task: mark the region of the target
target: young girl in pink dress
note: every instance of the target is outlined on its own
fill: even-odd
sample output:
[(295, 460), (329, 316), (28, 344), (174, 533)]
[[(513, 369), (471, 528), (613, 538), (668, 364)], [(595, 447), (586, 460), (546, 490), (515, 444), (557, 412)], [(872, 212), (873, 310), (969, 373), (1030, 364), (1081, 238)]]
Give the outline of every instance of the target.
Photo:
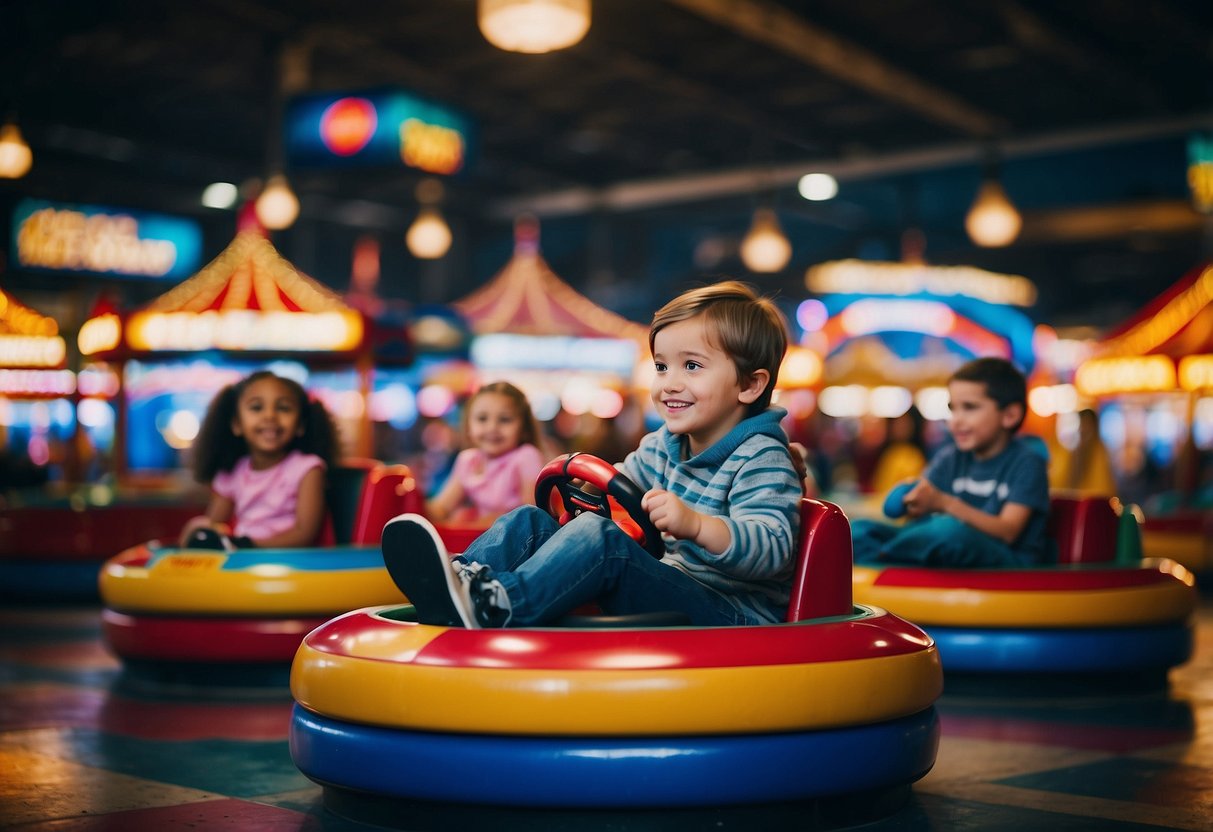
[(205, 514), (191, 519), (180, 533), (181, 546), (229, 549), (243, 547), (300, 547), (314, 544), (324, 522), (326, 470), (334, 460), (338, 440), (334, 423), (321, 402), (312, 401), (299, 383), (267, 371), (259, 371), (222, 390), (212, 402), (194, 446), (196, 480), (211, 484), (212, 496)]
[(470, 446), (458, 454), (449, 477), (438, 493), (427, 502), (427, 512), (431, 521), (449, 520), (489, 524), (497, 517), (523, 504), (532, 504), (536, 478), (546, 460), (540, 450), (540, 432), (528, 401), (522, 391), (508, 382), (496, 382), (481, 387), (468, 401), (463, 414), (463, 434), (465, 443)]

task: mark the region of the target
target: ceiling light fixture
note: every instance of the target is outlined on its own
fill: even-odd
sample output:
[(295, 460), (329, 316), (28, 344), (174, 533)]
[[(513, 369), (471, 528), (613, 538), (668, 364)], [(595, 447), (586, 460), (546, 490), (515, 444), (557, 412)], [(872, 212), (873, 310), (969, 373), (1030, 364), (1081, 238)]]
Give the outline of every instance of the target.
[(1008, 197), (1001, 183), (996, 159), (992, 156), (987, 163), (983, 181), (965, 219), (965, 228), (970, 238), (975, 244), (985, 247), (1002, 247), (1008, 245), (1016, 239), (1022, 227), (1022, 217)]
[(751, 226), (740, 246), (740, 255), (743, 262), (750, 271), (758, 273), (773, 273), (782, 270), (790, 260), (792, 252), (791, 244), (784, 234), (772, 209), (768, 208), (757, 208)]
[(201, 204), (206, 207), (221, 209), (230, 209), (235, 205), (239, 197), (239, 190), (235, 184), (226, 182), (214, 182), (205, 188), (201, 197)]
[(256, 217), (267, 230), (282, 230), (291, 226), (297, 218), (300, 210), (300, 202), (282, 173), (271, 176), (255, 203)]
[(833, 176), (827, 173), (810, 173), (801, 177), (798, 183), (798, 192), (805, 199), (811, 201), (826, 201), (835, 197), (838, 192), (838, 182)]
[(443, 186), (437, 179), (423, 179), (416, 188), (416, 197), (421, 206), (417, 217), (406, 232), (405, 241), (410, 252), (419, 259), (438, 259), (446, 254), (452, 243), (452, 232), (436, 206), (443, 196)]
[(421, 259), (438, 259), (445, 255), (452, 243), (452, 234), (449, 227), (437, 209), (430, 207), (423, 207), (406, 233), (406, 244), (413, 255)]
[(478, 21), (481, 32), (490, 43), (503, 50), (532, 54), (540, 54), (572, 46), (584, 37), (590, 27), (590, 0), (478, 0)]
[(271, 173), (253, 206), (254, 215), (265, 229), (273, 231), (283, 230), (292, 226), (300, 214), (300, 202), (285, 176), (282, 125), (285, 99), (290, 95), (299, 93), (307, 87), (309, 74), (307, 62), (309, 51), (305, 44), (298, 42), (286, 42), (281, 45), (277, 58), (277, 77), (272, 92), (269, 123), (267, 133), (267, 170)]
[(18, 179), (25, 175), (32, 166), (32, 152), (15, 123), (9, 122), (0, 128), (0, 178)]

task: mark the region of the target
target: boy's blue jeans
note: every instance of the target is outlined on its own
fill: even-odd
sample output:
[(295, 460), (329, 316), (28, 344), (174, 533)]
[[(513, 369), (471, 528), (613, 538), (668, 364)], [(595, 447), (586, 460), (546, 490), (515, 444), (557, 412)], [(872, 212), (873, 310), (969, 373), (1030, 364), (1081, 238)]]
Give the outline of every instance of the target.
[(667, 611), (685, 612), (694, 626), (752, 624), (721, 594), (701, 584), (673, 566), (658, 561), (608, 519), (587, 512), (562, 527), (545, 511), (534, 506), (522, 506), (501, 517), (469, 546), (462, 558), (488, 565), (506, 590), (512, 606), (511, 627), (549, 623), (585, 604), (596, 600), (606, 614), (618, 615)]
[(1015, 551), (1005, 543), (945, 514), (935, 514), (900, 526), (858, 518), (852, 524), (854, 563), (869, 565), (901, 565), (962, 568), (989, 567), (1019, 568), (1032, 566), (1036, 563), (1028, 554)]

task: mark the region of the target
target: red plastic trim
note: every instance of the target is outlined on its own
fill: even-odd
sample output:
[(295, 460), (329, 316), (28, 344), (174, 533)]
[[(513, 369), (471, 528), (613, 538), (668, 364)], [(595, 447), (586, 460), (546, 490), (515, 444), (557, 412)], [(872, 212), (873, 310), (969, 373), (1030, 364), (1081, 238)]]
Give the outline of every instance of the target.
[(951, 589), (964, 588), (999, 591), (1069, 591), (1111, 589), (1159, 584), (1175, 580), (1173, 576), (1154, 568), (1047, 568), (1016, 570), (953, 570), (922, 568), (890, 567), (882, 569), (873, 582), (873, 586)]
[[(880, 609), (848, 620), (746, 627), (576, 630), (538, 629), (476, 630), (456, 628), (444, 629), (416, 651), (403, 653), (397, 661), (409, 664), (449, 668), (616, 670), (634, 668), (638, 670), (740, 667), (844, 661), (910, 654), (922, 651), (931, 641), (919, 628)], [(308, 637), (307, 644), (318, 651), (349, 656), (344, 646), (382, 633), (383, 628), (424, 626), (403, 622), (387, 622), (363, 611), (336, 618)]]
[(103, 634), (114, 653), (123, 658), (186, 662), (290, 662), (306, 634), (323, 624), (327, 619), (323, 617), (274, 619), (166, 617), (131, 615), (104, 608), (101, 613)]

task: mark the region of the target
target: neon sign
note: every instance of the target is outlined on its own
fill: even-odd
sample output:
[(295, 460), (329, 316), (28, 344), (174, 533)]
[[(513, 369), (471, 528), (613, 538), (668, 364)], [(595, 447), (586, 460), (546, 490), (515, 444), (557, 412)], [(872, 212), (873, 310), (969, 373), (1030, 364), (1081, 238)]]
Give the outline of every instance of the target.
[(1213, 355), (1201, 355), (1187, 356), (1181, 359), (1178, 366), (1178, 381), (1181, 388), (1188, 391), (1197, 392), (1208, 390), (1213, 390)]
[(194, 222), (165, 216), (127, 212), (95, 206), (63, 205), (34, 200), (23, 200), (18, 205), (13, 218), (14, 264), (22, 269), (92, 273), (144, 278), (171, 278), (188, 275), (198, 266), (201, 249), (201, 230)]
[(43, 397), (52, 398), (69, 396), (76, 390), (75, 375), (71, 370), (26, 370), (0, 369), (0, 396), (13, 397)]
[(330, 105), (321, 116), (320, 125), (321, 138), (327, 148), (333, 153), (339, 156), (350, 156), (362, 150), (371, 139), (377, 126), (378, 116), (373, 104), (363, 98), (343, 98)]
[(1030, 306), (1034, 304), (1037, 296), (1035, 285), (1026, 277), (998, 274), (968, 266), (930, 266), (900, 263), (877, 263), (851, 259), (820, 264), (808, 269), (805, 278), (806, 288), (817, 294), (913, 295), (923, 293), (939, 296), (967, 296), (995, 304)]
[(943, 303), (930, 301), (890, 301), (873, 299), (852, 303), (840, 313), (840, 324), (843, 332), (852, 337), (860, 335), (892, 330), (912, 331), (937, 336), (945, 335), (953, 330), (957, 317), (950, 308)]
[(437, 125), (429, 125), (417, 119), (408, 119), (400, 126), (400, 146), (401, 158), (406, 165), (434, 173), (449, 174), (457, 172), (463, 164), (464, 150), (462, 137), (457, 131)]
[(453, 110), (396, 90), (379, 90), (354, 94), (301, 96), (292, 100), (288, 106), (284, 140), (288, 159), (294, 167), (321, 167), (339, 165), (396, 166), (401, 164), (429, 173), (447, 175), (456, 173), (466, 166), (471, 133), (470, 121)]
[(321, 312), (236, 310), (193, 312), (137, 312), (132, 315), (128, 324), (126, 338), (129, 345), (137, 350), (162, 351), (198, 351), (212, 349), (282, 351), (341, 351), (353, 349), (362, 341), (363, 329), (361, 315), (352, 311)]
[(908, 332), (953, 340), (976, 355), (990, 355), (1012, 358), (1012, 350), (1007, 339), (951, 309), (948, 305), (938, 301), (900, 300), (870, 298), (849, 304), (840, 313), (829, 318), (820, 329), (817, 340), (824, 355), (830, 355), (848, 340), (868, 335), (895, 332)]
[(1101, 358), (1088, 360), (1079, 366), (1075, 374), (1075, 385), (1082, 394), (1092, 397), (1133, 392), (1166, 392), (1176, 389), (1176, 374), (1175, 365), (1169, 357), (1161, 355)]
[(534, 336), (504, 333), (492, 333), (478, 336), (472, 344), (469, 354), (474, 365), (483, 370), (510, 369), (547, 370), (575, 368), (590, 372), (612, 373), (627, 378), (632, 372), (639, 348), (636, 342), (622, 339), (582, 338), (563, 336)]
[(0, 365), (11, 367), (57, 367), (63, 364), (66, 353), (64, 340), (58, 336), (34, 336), (4, 335), (0, 334)]

